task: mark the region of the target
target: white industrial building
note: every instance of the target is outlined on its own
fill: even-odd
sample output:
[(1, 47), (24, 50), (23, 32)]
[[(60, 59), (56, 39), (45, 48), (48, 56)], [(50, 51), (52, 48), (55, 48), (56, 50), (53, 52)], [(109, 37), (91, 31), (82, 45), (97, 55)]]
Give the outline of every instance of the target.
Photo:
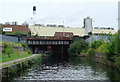
[(88, 35), (89, 32), (92, 32), (93, 27), (92, 26), (92, 19), (89, 17), (88, 17), (84, 19), (84, 25), (85, 31), (85, 35)]

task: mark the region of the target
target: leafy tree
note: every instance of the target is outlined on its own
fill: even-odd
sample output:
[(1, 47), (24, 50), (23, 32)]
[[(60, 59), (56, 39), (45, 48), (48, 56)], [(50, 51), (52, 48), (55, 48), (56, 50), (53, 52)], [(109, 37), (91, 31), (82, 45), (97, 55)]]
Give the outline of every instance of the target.
[(92, 32), (89, 32), (88, 35), (92, 35)]
[(79, 41), (75, 41), (71, 44), (69, 49), (68, 52), (72, 55), (78, 55), (79, 54), (84, 50), (88, 49), (88, 44), (85, 40), (81, 40)]
[(12, 46), (7, 43), (7, 44), (4, 45), (5, 49), (4, 47), (4, 50), (3, 50), (6, 55), (8, 55), (8, 57), (11, 57), (10, 54), (13, 53)]

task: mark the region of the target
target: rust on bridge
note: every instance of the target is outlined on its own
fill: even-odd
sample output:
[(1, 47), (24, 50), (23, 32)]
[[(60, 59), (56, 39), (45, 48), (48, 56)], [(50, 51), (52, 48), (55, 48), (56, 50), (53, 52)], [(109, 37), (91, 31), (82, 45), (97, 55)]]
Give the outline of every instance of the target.
[(30, 37), (27, 37), (27, 40), (72, 40), (72, 38), (70, 37), (55, 37), (43, 36), (34, 36)]

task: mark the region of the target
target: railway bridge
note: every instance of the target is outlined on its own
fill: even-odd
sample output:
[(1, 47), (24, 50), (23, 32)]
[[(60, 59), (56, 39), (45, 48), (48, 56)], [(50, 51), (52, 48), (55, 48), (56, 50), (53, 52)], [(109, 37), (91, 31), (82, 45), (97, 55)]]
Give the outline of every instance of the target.
[(34, 36), (32, 37), (27, 37), (27, 42), (28, 46), (32, 53), (39, 53), (43, 52), (48, 51), (52, 53), (56, 52), (57, 53), (61, 54), (62, 53), (67, 53), (68, 49), (72, 39), (69, 37), (53, 37), (39, 36)]

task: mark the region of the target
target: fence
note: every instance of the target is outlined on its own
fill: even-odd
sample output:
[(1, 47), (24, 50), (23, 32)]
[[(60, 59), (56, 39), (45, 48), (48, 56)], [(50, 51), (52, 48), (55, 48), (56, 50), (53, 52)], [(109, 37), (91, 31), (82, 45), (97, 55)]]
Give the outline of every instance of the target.
[(85, 40), (91, 44), (91, 42), (101, 40), (99, 39), (103, 39), (105, 42), (108, 41), (108, 37), (112, 38), (111, 37), (113, 36), (101, 35), (92, 35), (87, 39)]
[(0, 41), (2, 42), (3, 41), (16, 43), (18, 42), (18, 38), (16, 37), (9, 36), (3, 35), (0, 34)]

